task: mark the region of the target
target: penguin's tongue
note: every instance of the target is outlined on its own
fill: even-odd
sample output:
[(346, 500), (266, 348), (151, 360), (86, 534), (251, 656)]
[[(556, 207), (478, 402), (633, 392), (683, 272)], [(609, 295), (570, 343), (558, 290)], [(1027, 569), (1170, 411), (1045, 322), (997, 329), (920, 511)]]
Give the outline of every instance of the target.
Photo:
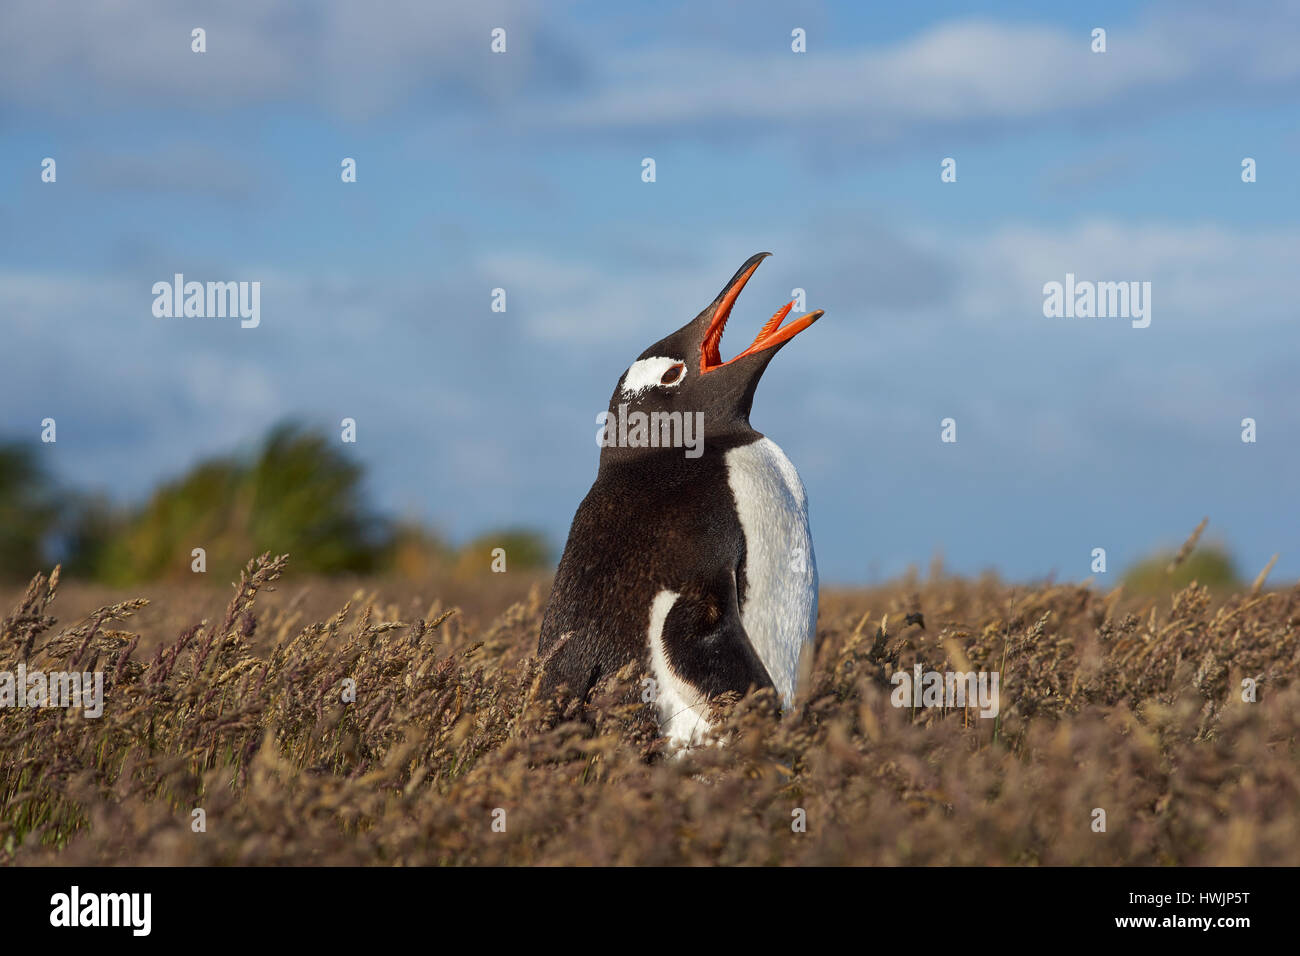
[(720, 343), (729, 317), (740, 292), (756, 270), (759, 263), (755, 262), (726, 292), (715, 312), (701, 346), (701, 372), (707, 372), (731, 363), (745, 356), (771, 348), (788, 340), (814, 323), (824, 312), (820, 310), (805, 314), (784, 327), (781, 324), (793, 307), (793, 301), (780, 308), (762, 327), (751, 345), (745, 350), (726, 362), (722, 361), (720, 353)]

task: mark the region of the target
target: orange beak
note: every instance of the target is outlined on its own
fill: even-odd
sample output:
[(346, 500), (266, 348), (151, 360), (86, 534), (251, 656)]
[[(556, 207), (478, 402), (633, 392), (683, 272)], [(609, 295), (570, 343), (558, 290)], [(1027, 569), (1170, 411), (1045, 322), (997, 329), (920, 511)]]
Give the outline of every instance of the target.
[(800, 317), (785, 326), (781, 324), (793, 307), (793, 301), (780, 308), (760, 330), (753, 343), (745, 350), (726, 362), (721, 361), (719, 345), (736, 299), (761, 262), (760, 257), (727, 288), (712, 317), (701, 346), (700, 372), (706, 373), (734, 362), (746, 356), (770, 349), (787, 341), (814, 323), (824, 314), (823, 310), (816, 310)]

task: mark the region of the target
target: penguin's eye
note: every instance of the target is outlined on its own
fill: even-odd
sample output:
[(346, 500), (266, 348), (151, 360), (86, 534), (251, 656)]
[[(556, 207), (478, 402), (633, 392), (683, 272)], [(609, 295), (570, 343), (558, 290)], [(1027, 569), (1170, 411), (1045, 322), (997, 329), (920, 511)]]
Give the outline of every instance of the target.
[(679, 363), (671, 367), (663, 373), (660, 382), (664, 385), (671, 385), (679, 380), (684, 370), (684, 365)]

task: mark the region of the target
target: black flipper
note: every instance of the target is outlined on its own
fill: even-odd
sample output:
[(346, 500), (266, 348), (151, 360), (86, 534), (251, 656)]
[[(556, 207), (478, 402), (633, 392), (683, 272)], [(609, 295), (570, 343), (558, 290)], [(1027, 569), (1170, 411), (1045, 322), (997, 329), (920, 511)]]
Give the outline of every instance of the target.
[(752, 687), (758, 689), (775, 686), (750, 641), (740, 618), (734, 572), (728, 571), (713, 579), (683, 588), (665, 619), (661, 639), (668, 664), (674, 675), (691, 686), (703, 701), (730, 691), (743, 695)]

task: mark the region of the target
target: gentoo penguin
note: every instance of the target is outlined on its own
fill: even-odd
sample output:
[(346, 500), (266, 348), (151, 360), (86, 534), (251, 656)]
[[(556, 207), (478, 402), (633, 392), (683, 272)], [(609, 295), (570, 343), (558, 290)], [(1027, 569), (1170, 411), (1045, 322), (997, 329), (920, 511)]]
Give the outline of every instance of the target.
[[(709, 728), (708, 701), (723, 692), (774, 687), (787, 707), (795, 696), (802, 655), (811, 652), (817, 612), (817, 577), (802, 481), (781, 448), (750, 426), (749, 417), (757, 383), (775, 353), (824, 314), (819, 309), (782, 326), (794, 303), (783, 306), (763, 327), (750, 347), (728, 361), (721, 360), (719, 344), (735, 300), (768, 252), (749, 258), (709, 306), (682, 328), (648, 348), (619, 378), (598, 436), (602, 443), (597, 478), (575, 515), (544, 614), (538, 653), (546, 661), (542, 687), (551, 694), (562, 684), (583, 698), (598, 679), (639, 658), (652, 679), (661, 732), (675, 748), (699, 743)], [(626, 428), (641, 412), (650, 429)], [(679, 422), (682, 442), (668, 441)], [(702, 444), (691, 430), (702, 425)]]

